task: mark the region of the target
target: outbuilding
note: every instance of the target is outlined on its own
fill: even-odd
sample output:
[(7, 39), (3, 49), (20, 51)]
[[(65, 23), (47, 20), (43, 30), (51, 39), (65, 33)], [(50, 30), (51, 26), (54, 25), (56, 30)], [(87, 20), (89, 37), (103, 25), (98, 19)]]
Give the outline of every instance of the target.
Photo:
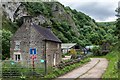
[(72, 50), (72, 48), (75, 49), (77, 44), (77, 43), (62, 43), (61, 45), (62, 53), (64, 54), (69, 52), (71, 48)]

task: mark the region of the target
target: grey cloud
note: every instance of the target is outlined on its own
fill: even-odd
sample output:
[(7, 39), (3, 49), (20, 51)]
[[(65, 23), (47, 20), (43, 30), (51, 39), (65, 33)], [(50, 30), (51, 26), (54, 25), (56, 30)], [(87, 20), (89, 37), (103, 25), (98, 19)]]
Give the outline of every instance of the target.
[(77, 5), (76, 8), (78, 11), (81, 11), (87, 14), (96, 20), (102, 20), (100, 21), (104, 20), (103, 21), (107, 19), (108, 17), (112, 17), (115, 16), (115, 10), (112, 5), (101, 2), (102, 3), (94, 2), (90, 2), (92, 3), (87, 3), (83, 5)]

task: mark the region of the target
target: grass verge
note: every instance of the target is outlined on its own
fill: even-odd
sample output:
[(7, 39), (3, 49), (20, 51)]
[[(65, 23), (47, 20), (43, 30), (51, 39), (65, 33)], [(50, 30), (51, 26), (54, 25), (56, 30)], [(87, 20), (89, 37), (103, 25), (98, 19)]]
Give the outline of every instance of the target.
[(107, 59), (108, 59), (109, 63), (107, 69), (103, 75), (102, 78), (118, 78), (118, 70), (117, 66), (118, 58), (118, 54), (120, 54), (120, 52), (116, 51), (113, 51), (109, 53), (105, 56), (102, 56)]

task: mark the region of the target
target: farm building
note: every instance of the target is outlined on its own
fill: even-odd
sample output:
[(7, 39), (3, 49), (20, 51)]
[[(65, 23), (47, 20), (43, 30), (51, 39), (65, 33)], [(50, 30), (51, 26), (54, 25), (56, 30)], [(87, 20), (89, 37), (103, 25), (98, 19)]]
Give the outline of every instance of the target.
[(27, 18), (27, 20), (25, 17), (24, 22), (22, 25), (16, 32), (13, 36), (11, 40), (11, 44), (10, 55), (12, 59), (16, 62), (19, 62), (24, 65), (27, 66), (31, 67), (33, 63), (32, 64), (32, 59), (34, 56), (34, 65), (35, 63), (34, 67), (39, 67), (45, 63), (48, 66), (46, 67), (50, 67), (58, 64), (61, 62), (61, 42), (53, 33), (50, 28), (51, 27), (46, 28), (39, 26), (31, 22), (33, 21), (31, 20)]
[(62, 53), (67, 53), (71, 50), (70, 49), (74, 48), (72, 49), (76, 49), (77, 45), (77, 43), (62, 43), (61, 45)]

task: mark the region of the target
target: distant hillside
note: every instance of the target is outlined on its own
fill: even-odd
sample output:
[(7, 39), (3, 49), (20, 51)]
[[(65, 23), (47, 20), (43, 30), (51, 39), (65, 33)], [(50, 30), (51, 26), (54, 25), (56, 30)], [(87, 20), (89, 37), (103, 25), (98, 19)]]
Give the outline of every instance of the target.
[(103, 27), (111, 26), (115, 26), (115, 23), (117, 22), (97, 22), (98, 26), (105, 26)]
[[(100, 44), (101, 41), (108, 40), (112, 42), (115, 42), (116, 37), (113, 35), (115, 27), (113, 24), (115, 23), (96, 23), (94, 19), (91, 18), (87, 15), (81, 12), (79, 12), (75, 10), (73, 10), (69, 7), (63, 7), (65, 6), (58, 2), (42, 3), (35, 3), (26, 2), (28, 3), (22, 2), (24, 3), (17, 3), (15, 4), (9, 3), (5, 3), (3, 6), (4, 13), (3, 20), (3, 29), (11, 31), (14, 35), (15, 32), (19, 27), (22, 23), (23, 22), (21, 18), (24, 15), (30, 15), (34, 17), (32, 18), (34, 22), (35, 23), (44, 27), (51, 26), (53, 31), (63, 43), (66, 42), (72, 42), (80, 44), (82, 46), (93, 44)], [(11, 5), (11, 9), (15, 10), (14, 11), (14, 14), (13, 11), (6, 11), (10, 8), (7, 8), (9, 4), (10, 7)], [(14, 20), (14, 22), (13, 23), (10, 19)], [(20, 5), (18, 6), (17, 4), (18, 4)], [(14, 5), (16, 6), (13, 6)]]

